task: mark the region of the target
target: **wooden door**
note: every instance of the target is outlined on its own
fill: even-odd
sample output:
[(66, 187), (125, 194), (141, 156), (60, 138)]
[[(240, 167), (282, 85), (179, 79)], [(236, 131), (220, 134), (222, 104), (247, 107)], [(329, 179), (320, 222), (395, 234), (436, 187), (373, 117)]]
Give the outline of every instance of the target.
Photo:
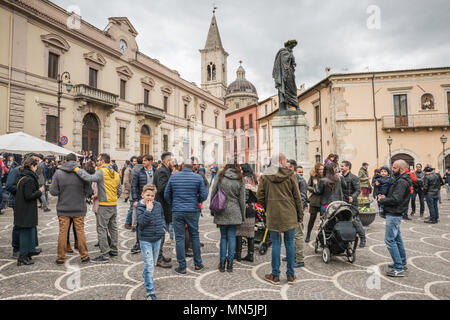
[(402, 94), (400, 95), (394, 95), (394, 104), (395, 126), (398, 127), (407, 127), (408, 125), (408, 119), (407, 100), (407, 96), (406, 94)]
[(140, 143), (140, 154), (141, 156), (150, 154), (150, 140), (151, 138), (149, 126), (145, 125), (141, 128)]
[(94, 155), (98, 156), (99, 152), (98, 146), (99, 144), (99, 124), (97, 119), (95, 115), (90, 113), (83, 118), (82, 137), (82, 151), (92, 151)]

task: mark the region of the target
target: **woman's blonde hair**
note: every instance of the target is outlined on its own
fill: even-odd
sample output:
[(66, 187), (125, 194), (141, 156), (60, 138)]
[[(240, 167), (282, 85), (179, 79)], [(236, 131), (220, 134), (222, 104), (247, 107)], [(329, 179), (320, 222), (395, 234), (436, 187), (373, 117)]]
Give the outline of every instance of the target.
[(324, 166), (321, 162), (317, 162), (314, 167), (314, 168), (311, 172), (311, 176), (315, 176), (313, 177), (317, 176), (319, 171), (320, 167)]
[(155, 185), (153, 184), (148, 184), (144, 186), (143, 189), (142, 193), (146, 193), (145, 192), (150, 190), (151, 191), (157, 192), (157, 189)]

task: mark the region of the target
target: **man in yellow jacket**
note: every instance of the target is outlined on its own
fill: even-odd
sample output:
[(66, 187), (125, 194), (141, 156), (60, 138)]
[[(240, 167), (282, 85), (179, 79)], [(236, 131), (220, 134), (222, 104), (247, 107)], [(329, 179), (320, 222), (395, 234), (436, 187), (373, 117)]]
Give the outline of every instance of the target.
[[(109, 262), (109, 256), (113, 257), (118, 255), (118, 243), (117, 214), (117, 203), (122, 191), (119, 174), (114, 170), (110, 164), (110, 155), (102, 153), (98, 157), (97, 162), (99, 165), (95, 174), (91, 175), (83, 169), (75, 168), (74, 170), (81, 179), (90, 182), (96, 182), (98, 187), (98, 192), (99, 208), (96, 216), (97, 220), (97, 228), (98, 238), (101, 255), (90, 261), (98, 263), (105, 263)], [(108, 244), (108, 232), (111, 237), (111, 245)]]

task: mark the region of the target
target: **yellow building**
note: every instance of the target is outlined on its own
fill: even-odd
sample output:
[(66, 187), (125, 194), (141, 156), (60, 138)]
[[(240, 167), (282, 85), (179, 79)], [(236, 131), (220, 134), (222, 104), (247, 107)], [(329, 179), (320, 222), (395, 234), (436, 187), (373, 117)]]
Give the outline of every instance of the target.
[[(357, 171), (363, 162), (368, 162), (370, 173), (376, 168), (389, 163), (389, 157), (393, 160), (404, 159), (412, 166), (418, 163), (429, 164), (442, 172), (444, 155), (446, 166), (450, 166), (450, 141), (445, 146), (445, 152), (440, 138), (444, 135), (450, 139), (448, 132), (450, 109), (450, 67), (407, 70), (338, 74), (332, 74), (299, 95), (299, 107), (307, 112), (306, 116), (310, 126), (309, 139), (309, 154), (311, 163), (322, 161), (331, 153), (339, 154), (340, 160), (350, 160), (353, 164), (353, 170)], [(264, 114), (260, 108), (260, 131), (264, 129)], [(260, 145), (260, 153), (269, 154), (264, 145)], [(265, 114), (276, 111), (272, 106)], [(264, 102), (259, 105), (265, 109), (268, 104)], [(389, 137), (393, 140), (389, 147), (388, 141)], [(265, 160), (264, 154), (260, 159)]]
[[(0, 2), (0, 112), (0, 134), (21, 131), (56, 143), (58, 139), (58, 106), (57, 102), (58, 78), (68, 72), (70, 76), (71, 91), (66, 85), (70, 79), (63, 77), (60, 117), (60, 136), (68, 136), (67, 148), (77, 152), (90, 149), (95, 153), (106, 152), (111, 154), (112, 159), (123, 161), (133, 155), (149, 153), (157, 157), (164, 151), (172, 151), (179, 160), (194, 154), (206, 163), (223, 162), (223, 149), (225, 114), (226, 108), (221, 95), (216, 96), (181, 78), (178, 72), (139, 51), (136, 41), (137, 31), (126, 17), (110, 17), (105, 29), (101, 30), (47, 0), (28, 0), (16, 1), (8, 0)], [(220, 77), (226, 80), (226, 74)]]

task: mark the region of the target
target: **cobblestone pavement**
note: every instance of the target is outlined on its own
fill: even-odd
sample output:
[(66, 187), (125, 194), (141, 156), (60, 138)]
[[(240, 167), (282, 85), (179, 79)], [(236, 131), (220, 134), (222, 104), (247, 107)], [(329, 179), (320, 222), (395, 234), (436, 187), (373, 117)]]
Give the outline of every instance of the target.
[[(159, 299), (233, 299), (237, 300), (254, 299), (288, 299), (292, 300), (329, 299), (450, 299), (450, 201), (444, 200), (440, 207), (440, 223), (435, 225), (423, 224), (423, 218), (415, 216), (412, 221), (402, 222), (401, 229), (407, 253), (409, 268), (404, 278), (391, 278), (384, 276), (391, 259), (384, 243), (384, 220), (377, 217), (367, 231), (367, 247), (357, 250), (356, 262), (351, 264), (343, 257), (334, 257), (328, 265), (323, 262), (320, 254), (314, 254), (313, 241), (305, 246), (305, 268), (296, 269), (297, 280), (294, 285), (286, 285), (286, 262), (281, 265), (281, 286), (275, 286), (263, 280), (264, 274), (271, 272), (271, 249), (263, 256), (255, 252), (256, 259), (254, 263), (236, 262), (233, 273), (221, 273), (217, 270), (219, 246), (219, 231), (213, 223), (209, 213), (206, 209), (200, 221), (201, 240), (204, 244), (202, 258), (206, 268), (198, 273), (194, 270), (192, 258), (188, 258), (188, 275), (177, 275), (173, 269), (156, 268), (155, 276), (156, 290)], [(40, 248), (44, 251), (34, 259), (35, 265), (18, 267), (12, 257), (11, 236), (13, 217), (10, 208), (0, 218), (0, 299), (145, 299), (145, 289), (142, 276), (143, 264), (141, 254), (131, 255), (130, 250), (135, 241), (135, 233), (123, 228), (128, 206), (121, 198), (118, 211), (119, 239), (119, 256), (111, 259), (108, 264), (93, 264), (82, 265), (77, 252), (68, 255), (65, 266), (55, 265), (58, 228), (58, 222), (55, 211), (55, 200), (51, 201), (52, 212), (46, 213), (40, 212), (38, 231)], [(96, 257), (100, 250), (94, 246), (97, 240), (94, 214), (89, 210), (86, 219), (86, 233), (90, 258)], [(165, 255), (176, 259), (174, 245), (165, 245)], [(375, 269), (380, 269), (380, 276), (376, 277)], [(305, 222), (310, 217), (306, 213)], [(315, 239), (315, 230), (311, 239)], [(425, 216), (429, 215), (426, 208)]]

